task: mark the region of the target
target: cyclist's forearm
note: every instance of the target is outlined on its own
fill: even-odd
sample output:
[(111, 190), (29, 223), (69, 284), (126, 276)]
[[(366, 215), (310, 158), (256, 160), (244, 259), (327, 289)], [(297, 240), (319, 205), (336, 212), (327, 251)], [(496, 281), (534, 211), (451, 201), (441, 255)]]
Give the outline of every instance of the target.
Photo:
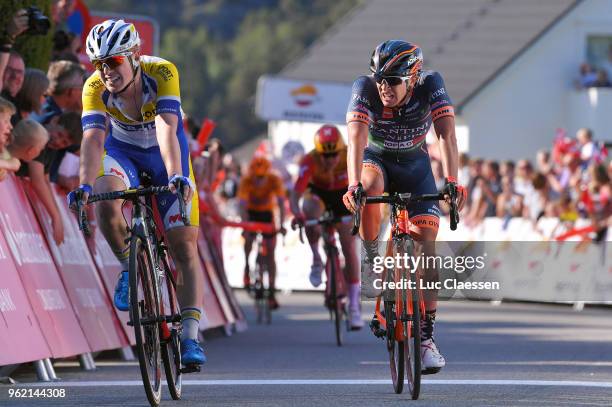
[(348, 123), (348, 140), (347, 163), (348, 176), (349, 180), (349, 185), (353, 185), (361, 181), (361, 174), (364, 151), (367, 143), (368, 129), (367, 125), (357, 122)]
[(100, 169), (104, 147), (104, 131), (97, 129), (93, 129), (91, 130), (86, 130), (84, 133), (80, 151), (80, 184), (86, 184), (93, 185)]
[(299, 207), (299, 201), (301, 197), (301, 194), (296, 191), (294, 189), (290, 191), (290, 196), (289, 200), (290, 204), (290, 208), (293, 214), (296, 215), (300, 213), (301, 211)]
[(281, 227), (284, 223), (285, 217), (285, 206), (284, 197), (278, 197), (277, 199), (279, 210), (279, 214)]
[(182, 166), (181, 155), (181, 147), (176, 132), (178, 122), (178, 118), (175, 114), (165, 113), (157, 116), (155, 120), (157, 138), (160, 149), (161, 155), (169, 177), (175, 174), (182, 175), (188, 177), (190, 173), (184, 173)]
[(458, 150), (455, 129), (455, 122), (453, 117), (444, 117), (439, 119), (434, 123), (434, 127), (439, 140), (442, 165), (445, 177), (453, 177), (456, 179), (458, 175)]

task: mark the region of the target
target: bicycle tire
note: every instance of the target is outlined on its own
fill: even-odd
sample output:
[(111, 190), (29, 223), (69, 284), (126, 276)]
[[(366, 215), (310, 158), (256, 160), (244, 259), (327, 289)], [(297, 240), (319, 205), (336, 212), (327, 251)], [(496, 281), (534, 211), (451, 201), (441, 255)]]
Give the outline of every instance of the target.
[(389, 355), (389, 360), (392, 382), (395, 393), (399, 394), (403, 392), (404, 376), (404, 349), (405, 347), (403, 342), (398, 342), (395, 337), (395, 326), (396, 320), (395, 305), (395, 301), (384, 301), (384, 312), (386, 320), (386, 342)]
[[(420, 326), (421, 312), (420, 305), (420, 290), (417, 285), (412, 285), (406, 290), (402, 290), (402, 305), (404, 310), (403, 314), (402, 323), (405, 353), (404, 357), (405, 363), (405, 374), (409, 392), (413, 401), (419, 398), (421, 381)], [(410, 238), (405, 237), (396, 242), (393, 255), (402, 257), (405, 253), (409, 256), (413, 256), (414, 252), (414, 246)], [(416, 274), (402, 270), (401, 277), (418, 283), (418, 278)]]
[[(180, 400), (182, 391), (181, 354), (180, 341), (181, 321), (173, 322), (165, 322), (167, 328), (171, 336), (161, 345), (161, 354), (167, 383), (169, 391), (173, 400)], [(174, 282), (170, 274), (172, 272), (165, 256), (160, 256), (165, 275), (164, 282), (161, 286), (163, 302), (163, 314), (169, 316), (180, 315), (180, 310), (178, 304)]]
[(330, 300), (332, 308), (336, 341), (337, 346), (341, 347), (344, 342), (342, 324), (343, 316), (342, 301), (338, 298), (337, 287), (337, 279), (338, 267), (337, 260), (338, 262), (337, 253), (331, 252), (329, 255), (330, 257), (327, 262), (330, 269), (329, 275), (330, 287)]
[(154, 273), (154, 267), (152, 263), (152, 256), (146, 243), (137, 235), (133, 235), (130, 242), (129, 273), (130, 301), (130, 319), (134, 327), (138, 359), (145, 392), (151, 406), (157, 407), (161, 399), (161, 349), (159, 323), (152, 323), (142, 324), (142, 318), (157, 320), (160, 314), (158, 300), (151, 281), (151, 277)]
[[(419, 299), (411, 300), (413, 311), (408, 321), (406, 322), (407, 326), (406, 332), (410, 334), (406, 339), (406, 355), (405, 359), (406, 365), (406, 374), (409, 392), (413, 400), (417, 400), (419, 398), (421, 383), (421, 354), (420, 349), (421, 345), (420, 326), (420, 321), (421, 317)], [(412, 295), (418, 295), (418, 290), (413, 290)]]

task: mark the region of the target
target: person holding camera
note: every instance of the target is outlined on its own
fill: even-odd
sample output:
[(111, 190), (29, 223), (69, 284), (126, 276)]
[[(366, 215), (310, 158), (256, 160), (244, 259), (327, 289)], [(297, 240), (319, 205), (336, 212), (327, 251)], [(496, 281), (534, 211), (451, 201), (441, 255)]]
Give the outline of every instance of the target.
[(18, 36), (24, 33), (35, 35), (46, 35), (50, 27), (50, 20), (37, 8), (32, 6), (25, 9), (21, 9), (17, 10), (6, 26), (0, 29), (0, 88), (4, 97), (14, 103), (14, 98), (20, 90), (23, 83), (25, 71), (25, 65), (23, 59), (20, 54), (13, 49), (14, 44)]

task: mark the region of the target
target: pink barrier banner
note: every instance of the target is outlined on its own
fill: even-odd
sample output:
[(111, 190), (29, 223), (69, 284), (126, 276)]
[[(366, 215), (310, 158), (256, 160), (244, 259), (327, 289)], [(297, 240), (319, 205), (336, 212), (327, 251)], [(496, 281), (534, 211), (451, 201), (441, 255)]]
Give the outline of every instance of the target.
[(211, 218), (205, 217), (202, 221), (200, 231), (200, 235), (204, 236), (204, 242), (208, 243), (206, 246), (207, 250), (201, 253), (204, 257), (206, 264), (211, 264), (214, 272), (214, 276), (219, 280), (219, 284), (223, 291), (232, 310), (233, 316), (235, 320), (235, 326), (238, 331), (246, 330), (246, 319), (241, 308), (236, 299), (228, 282), (223, 262), (223, 255), (221, 251), (221, 240), (220, 229), (216, 223), (210, 222)]
[(42, 202), (31, 188), (29, 182), (24, 182), (30, 201), (45, 234), (51, 253), (73, 306), (77, 317), (92, 351), (99, 351), (123, 347), (128, 343), (99, 277), (83, 236), (79, 230), (76, 219), (68, 209), (65, 198), (60, 199), (59, 194), (55, 193), (54, 198), (57, 203), (64, 225), (64, 243), (57, 246), (53, 238), (53, 232), (51, 222)]
[[(236, 320), (231, 305), (223, 288), (222, 282), (217, 275), (215, 266), (206, 241), (201, 230), (198, 236), (198, 249), (203, 266), (206, 284), (210, 286), (210, 290), (211, 294), (204, 299), (204, 309), (207, 314), (214, 314), (216, 306), (223, 317), (224, 322), (218, 320), (219, 326), (225, 323), (234, 323)], [(209, 321), (213, 327), (212, 321)], [(210, 301), (213, 299), (217, 301)]]
[(71, 305), (40, 228), (20, 182), (13, 176), (8, 176), (0, 185), (0, 195), (11, 198), (3, 200), (0, 206), (0, 229), (8, 245), (30, 303), (49, 348), (54, 358), (63, 358), (91, 351)]
[[(119, 274), (122, 270), (120, 265), (101, 232), (96, 226), (95, 220), (93, 216), (89, 216), (92, 236), (86, 239), (91, 254), (94, 260), (107, 292), (112, 299)], [(129, 318), (129, 313), (119, 311), (115, 309), (117, 315), (121, 323), (124, 332), (127, 336), (131, 345), (135, 345), (135, 338), (133, 328), (127, 325)]]
[(51, 357), (51, 352), (40, 329), (37, 319), (30, 305), (15, 265), (10, 254), (10, 250), (4, 238), (4, 233), (0, 233), (0, 270), (2, 270), (2, 278), (0, 282), (0, 314), (2, 318), (0, 324), (0, 366), (27, 362)]

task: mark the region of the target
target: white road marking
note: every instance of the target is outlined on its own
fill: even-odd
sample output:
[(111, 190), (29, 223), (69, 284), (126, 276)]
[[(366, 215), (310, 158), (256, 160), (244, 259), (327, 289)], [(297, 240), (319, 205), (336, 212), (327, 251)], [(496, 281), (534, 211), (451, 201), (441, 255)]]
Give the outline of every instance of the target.
[[(453, 361), (451, 365), (496, 365), (539, 366), (570, 366), (603, 367), (612, 367), (612, 362), (592, 361), (565, 361), (559, 360), (557, 361), (487, 361), (483, 362)], [(389, 361), (361, 361), (358, 365), (389, 365)]]
[[(197, 386), (218, 386), (285, 385), (389, 385), (391, 380), (369, 379), (337, 380), (315, 379), (311, 380), (307, 379), (285, 380), (263, 379), (261, 380), (183, 380), (183, 384)], [(426, 385), (482, 385), (505, 386), (554, 386), (577, 387), (612, 388), (612, 382), (580, 381), (555, 381), (533, 380), (447, 380), (423, 380), (422, 383)], [(81, 381), (22, 383), (15, 385), (19, 387), (90, 387), (113, 386), (121, 387), (130, 386), (142, 386), (142, 382), (137, 380), (115, 381)]]

